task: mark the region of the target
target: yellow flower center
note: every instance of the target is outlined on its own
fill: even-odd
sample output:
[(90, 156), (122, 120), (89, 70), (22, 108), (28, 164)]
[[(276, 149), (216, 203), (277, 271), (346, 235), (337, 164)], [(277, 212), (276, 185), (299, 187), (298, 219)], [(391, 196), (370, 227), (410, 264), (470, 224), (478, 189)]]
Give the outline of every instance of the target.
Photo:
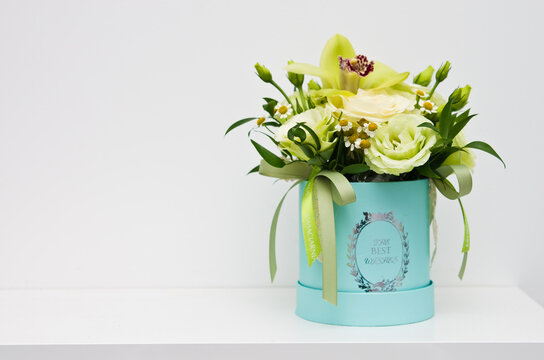
[(362, 140), (360, 143), (361, 148), (365, 149), (370, 147), (371, 146), (370, 141), (365, 139), (366, 140)]
[(433, 110), (433, 104), (431, 102), (427, 101), (423, 103), (423, 107), (428, 110), (431, 111), (429, 110)]
[(349, 141), (352, 143), (356, 143), (354, 142), (358, 139), (358, 135), (356, 134), (354, 134), (349, 137)]
[(264, 124), (265, 119), (264, 117), (261, 117), (257, 119), (257, 125), (260, 126), (263, 122)]
[(361, 139), (366, 139), (370, 137), (368, 136), (370, 135), (366, 134), (366, 131), (365, 133), (364, 131), (360, 133), (359, 136)]
[(357, 65), (357, 60), (358, 59), (354, 58), (350, 60), (350, 65), (354, 67)]
[(422, 90), (418, 90), (417, 89), (416, 94), (421, 97), (425, 96), (425, 94)]
[(374, 131), (377, 130), (378, 126), (377, 124), (372, 122), (372, 124), (371, 122), (368, 126), (368, 130), (370, 131)]
[(347, 126), (348, 122), (349, 121), (345, 119), (341, 119), (339, 122), (339, 125), (343, 127), (346, 126)]
[(288, 110), (287, 106), (283, 105), (278, 108), (278, 112), (283, 115), (284, 114), (286, 114)]

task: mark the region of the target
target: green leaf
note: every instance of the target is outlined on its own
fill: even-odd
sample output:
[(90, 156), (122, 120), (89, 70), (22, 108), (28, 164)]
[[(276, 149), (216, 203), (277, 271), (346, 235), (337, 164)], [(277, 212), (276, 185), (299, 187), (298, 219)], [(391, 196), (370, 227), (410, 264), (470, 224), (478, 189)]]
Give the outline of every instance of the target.
[(329, 160), (333, 154), (334, 148), (330, 148), (320, 153), (319, 156), (324, 159), (325, 162)]
[(448, 135), (450, 130), (452, 118), (451, 111), (451, 104), (452, 106), (451, 99), (446, 103), (440, 115), (439, 126), (439, 132), (442, 138), (447, 139), (449, 139)]
[(343, 168), (341, 172), (343, 174), (357, 174), (365, 172), (371, 169), (365, 164), (352, 164)]
[(416, 169), (416, 170), (419, 174), (429, 178), (438, 179), (440, 179), (440, 176), (433, 171), (430, 165), (430, 162), (427, 162), (426, 164), (417, 168)]
[(309, 109), (312, 109), (316, 107), (312, 100), (311, 99), (311, 98), (308, 94), (307, 99), (307, 101)]
[(259, 167), (261, 166), (258, 165), (256, 166), (249, 171), (246, 175), (248, 175), (252, 173), (255, 173), (259, 171)]
[(281, 125), (280, 123), (272, 121), (269, 121), (262, 124), (262, 126), (263, 126), (280, 127)]
[(439, 133), (439, 131), (433, 124), (426, 122), (419, 124), (418, 127), (422, 127), (429, 128), (433, 130), (438, 133)]
[(451, 139), (455, 138), (468, 123), (471, 119), (477, 115), (478, 114), (472, 114), (472, 115), (465, 117), (462, 118), (462, 119), (455, 122), (455, 125), (452, 126), (450, 134), (449, 134)]
[(257, 132), (269, 138), (275, 145), (279, 145), (279, 142), (275, 140), (272, 136), (264, 132), (258, 130), (254, 130)]
[(316, 147), (318, 151), (321, 149), (321, 143), (319, 138), (315, 132), (309, 127), (303, 123), (298, 123), (298, 125), (307, 131), (311, 136), (316, 144)]
[[(305, 141), (307, 136), (305, 131), (298, 126), (300, 125), (296, 125), (290, 129), (289, 130), (287, 135), (290, 141), (299, 142), (301, 143)], [(299, 137), (299, 140), (295, 139), (295, 137)]]
[(500, 160), (503, 164), (504, 167), (506, 168), (505, 162), (502, 159), (492, 147), (488, 144), (484, 142), (480, 141), (474, 141), (464, 146), (464, 148), (468, 148), (477, 149), (488, 153)]
[(258, 118), (254, 117), (250, 117), (252, 118), (247, 118), (237, 121), (230, 126), (227, 130), (224, 135), (228, 134), (229, 132), (238, 127), (253, 120), (255, 120)]
[(278, 103), (278, 101), (274, 99), (265, 97), (266, 98), (262, 98), (266, 101), (266, 104), (262, 106), (265, 111), (273, 118), (274, 114), (274, 110), (276, 106)]
[(315, 154), (312, 148), (308, 145), (296, 142), (295, 143), (304, 153), (307, 157), (312, 158), (316, 155)]
[(432, 156), (430, 162), (431, 168), (436, 168), (442, 165), (443, 162), (452, 154), (463, 149), (454, 146), (450, 146), (444, 148)]
[(266, 162), (272, 166), (279, 168), (283, 167), (286, 163), (279, 157), (253, 140), (251, 140), (252, 145), (253, 144), (257, 151)]

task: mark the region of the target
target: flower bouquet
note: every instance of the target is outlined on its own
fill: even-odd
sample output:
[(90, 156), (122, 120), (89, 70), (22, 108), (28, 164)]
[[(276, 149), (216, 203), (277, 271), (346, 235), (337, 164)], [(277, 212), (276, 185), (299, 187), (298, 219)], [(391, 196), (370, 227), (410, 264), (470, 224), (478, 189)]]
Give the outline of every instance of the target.
[[(289, 61), (285, 69), (294, 92), (287, 94), (276, 82), (268, 69), (257, 63), (255, 69), (260, 79), (278, 89), (279, 99), (264, 98), (264, 116), (246, 118), (231, 124), (226, 133), (244, 124), (252, 124), (248, 137), (262, 158), (261, 163), (249, 172), (286, 180), (296, 180), (289, 190), (298, 186), (301, 201), (300, 278), (297, 287), (297, 314), (306, 319), (325, 323), (351, 325), (388, 325), (408, 323), (429, 319), (434, 313), (434, 292), (429, 273), (431, 261), (429, 228), (436, 230), (434, 211), (437, 190), (447, 198), (459, 201), (465, 229), (462, 251), (463, 257), (459, 277), (463, 278), (470, 244), (468, 223), (461, 200), (472, 188), (471, 170), (474, 166), (474, 149), (486, 152), (503, 161), (491, 146), (481, 141), (467, 142), (462, 130), (475, 115), (465, 108), (471, 91), (471, 86), (459, 87), (446, 98), (437, 93), (438, 86), (447, 79), (451, 66), (447, 61), (436, 70), (431, 65), (408, 82), (408, 72), (399, 73), (382, 63), (370, 60), (364, 55), (357, 55), (347, 38), (336, 34), (325, 45), (318, 66)], [(273, 215), (269, 241), (270, 276), (273, 281), (276, 271), (275, 239), (278, 217), (285, 195)], [(264, 135), (277, 151), (272, 151), (255, 141), (252, 136), (258, 133)], [(317, 78), (320, 82), (313, 79), (305, 83), (305, 74)], [(456, 179), (457, 187), (450, 181)]]

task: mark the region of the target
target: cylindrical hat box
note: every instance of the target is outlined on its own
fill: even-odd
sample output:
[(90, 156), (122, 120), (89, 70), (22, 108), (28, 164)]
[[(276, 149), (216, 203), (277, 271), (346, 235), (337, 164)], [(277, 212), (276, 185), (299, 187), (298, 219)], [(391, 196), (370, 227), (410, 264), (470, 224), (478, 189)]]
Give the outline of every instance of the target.
[[(334, 205), (337, 259), (337, 279), (338, 289), (337, 306), (322, 299), (322, 264), (317, 260), (309, 268), (301, 230), (300, 237), (299, 281), (297, 285), (297, 297), (296, 314), (304, 319), (327, 324), (361, 326), (378, 326), (407, 324), (432, 318), (434, 311), (434, 288), (430, 276), (429, 237), (429, 183), (427, 179), (410, 181), (386, 182), (367, 182), (351, 183), (356, 195), (356, 202), (343, 206)], [(304, 190), (305, 182), (300, 184), (300, 199)]]

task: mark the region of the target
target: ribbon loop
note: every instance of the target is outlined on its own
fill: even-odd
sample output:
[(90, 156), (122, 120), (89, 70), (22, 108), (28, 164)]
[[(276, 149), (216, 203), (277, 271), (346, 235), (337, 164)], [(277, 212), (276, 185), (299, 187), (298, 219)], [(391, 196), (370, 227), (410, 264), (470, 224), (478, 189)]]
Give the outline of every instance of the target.
[[(435, 170), (443, 179), (433, 179), (433, 181), (440, 192), (447, 198), (451, 200), (455, 200), (470, 193), (472, 189), (472, 178), (469, 167), (463, 165), (444, 165)], [(453, 174), (457, 177), (459, 188), (458, 192), (453, 185), (446, 178)]]
[(259, 166), (259, 174), (266, 176), (278, 178), (279, 179), (290, 180), (309, 179), (312, 169), (312, 167), (303, 162), (298, 161), (287, 164), (284, 167), (280, 168), (275, 167), (262, 160)]

